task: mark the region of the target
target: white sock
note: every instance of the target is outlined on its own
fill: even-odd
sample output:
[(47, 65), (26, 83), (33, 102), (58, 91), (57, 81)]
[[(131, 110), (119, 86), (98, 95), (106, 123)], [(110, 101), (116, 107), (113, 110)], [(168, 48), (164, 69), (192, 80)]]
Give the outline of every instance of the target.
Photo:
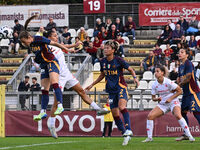
[(55, 117), (50, 117), (50, 127), (55, 127), (55, 123), (56, 119)]
[(154, 121), (152, 120), (147, 120), (147, 122), (146, 126), (148, 138), (152, 138), (153, 130), (154, 125)]
[(59, 109), (61, 107), (63, 107), (62, 103), (59, 103), (58, 105)]
[(45, 109), (41, 109), (40, 113), (43, 113), (47, 111)]
[(189, 128), (184, 118), (183, 117), (179, 120), (178, 121), (180, 125), (184, 131), (186, 135), (186, 136), (191, 137), (192, 136), (190, 132)]
[(93, 109), (98, 110), (102, 109), (93, 101), (90, 105)]

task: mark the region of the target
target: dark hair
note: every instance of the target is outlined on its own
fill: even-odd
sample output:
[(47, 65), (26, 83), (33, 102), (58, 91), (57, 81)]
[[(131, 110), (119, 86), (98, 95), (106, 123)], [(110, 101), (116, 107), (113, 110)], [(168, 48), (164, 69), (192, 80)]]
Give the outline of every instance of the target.
[(25, 80), (27, 77), (29, 80), (29, 76), (25, 76)]
[(160, 72), (164, 72), (164, 77), (167, 73), (165, 66), (161, 65), (158, 65), (154, 68), (158, 68), (162, 71)]
[(66, 29), (67, 28), (68, 30), (68, 26), (64, 26), (63, 29)]
[(37, 78), (35, 77), (31, 78), (37, 81)]
[(15, 18), (14, 23), (17, 23), (18, 21), (18, 19), (16, 19)]
[(106, 41), (104, 45), (112, 46), (110, 47), (116, 51), (119, 49), (119, 43), (115, 41), (109, 40), (107, 41)]
[(190, 54), (190, 49), (186, 48), (181, 48), (180, 51), (181, 49), (185, 50), (185, 51), (189, 58)]

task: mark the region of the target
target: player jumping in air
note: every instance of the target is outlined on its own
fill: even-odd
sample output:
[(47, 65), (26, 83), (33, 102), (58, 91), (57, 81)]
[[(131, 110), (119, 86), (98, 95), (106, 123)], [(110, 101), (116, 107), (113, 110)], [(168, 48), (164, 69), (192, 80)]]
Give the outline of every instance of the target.
[[(188, 61), (189, 51), (186, 49), (180, 49), (179, 52), (178, 56), (180, 61), (181, 61), (181, 64), (178, 71), (179, 72), (179, 76), (177, 80), (177, 82), (179, 85), (183, 90), (183, 94), (181, 107), (181, 111), (182, 115), (186, 121), (189, 126), (187, 115), (188, 110), (189, 111), (192, 111), (194, 116), (197, 120), (200, 125), (200, 91), (195, 74), (196, 74), (192, 63), (189, 59)], [(185, 134), (180, 137), (176, 139), (176, 141), (187, 140), (189, 139), (185, 132)]]
[[(42, 93), (42, 97), (41, 101), (42, 109), (39, 115), (35, 116), (33, 119), (37, 121), (47, 117), (46, 110), (49, 100), (49, 89), (51, 84), (53, 88), (58, 102), (58, 106), (57, 109), (54, 114), (56, 115), (62, 113), (64, 110), (62, 104), (62, 93), (60, 88), (58, 84), (60, 67), (58, 61), (55, 57), (51, 51), (49, 47), (50, 44), (58, 47), (63, 49), (67, 51), (69, 51), (67, 48), (62, 45), (58, 43), (41, 36), (31, 36), (29, 32), (28, 31), (22, 31), (19, 36), (19, 38), (24, 45), (30, 47), (32, 52), (35, 54), (35, 62), (39, 64), (40, 64), (41, 72), (41, 79)], [(34, 16), (33, 16), (28, 19), (27, 20), (25, 24), (25, 30), (26, 30), (28, 25), (31, 20), (37, 17), (37, 15), (36, 15)]]
[[(118, 50), (119, 46), (119, 44), (115, 41), (106, 41), (105, 44), (104, 53), (106, 57), (101, 60), (100, 63), (101, 69), (101, 73), (97, 80), (92, 83), (91, 85), (86, 88), (86, 90), (90, 90), (93, 86), (99, 82), (105, 77), (106, 83), (106, 92), (109, 93), (109, 99), (111, 111), (115, 121), (115, 123), (120, 131), (124, 137), (124, 141), (123, 141), (122, 145), (127, 145), (133, 134), (131, 130), (131, 127), (129, 114), (126, 108), (126, 106), (128, 98), (127, 86), (124, 79), (123, 74), (123, 69), (127, 69), (131, 74), (133, 77), (135, 82), (139, 85), (139, 81), (137, 80), (136, 75), (133, 69), (122, 59), (118, 57), (115, 57), (114, 53)], [(125, 129), (122, 121), (119, 116), (119, 112), (121, 112), (123, 116), (126, 129)]]
[[(157, 101), (160, 103), (148, 114), (146, 126), (148, 138), (141, 142), (149, 142), (153, 141), (152, 137), (154, 124), (154, 119), (155, 119), (163, 115), (169, 111), (171, 110), (171, 111), (178, 121), (178, 122), (191, 142), (195, 141), (189, 130), (189, 128), (184, 118), (182, 117), (181, 112), (180, 103), (177, 97), (182, 94), (182, 90), (181, 89), (177, 84), (173, 82), (169, 79), (163, 76), (167, 75), (166, 74), (166, 70), (164, 66), (157, 66), (155, 69), (155, 75), (157, 79), (152, 86), (152, 97), (153, 101)], [(159, 97), (155, 98), (158, 93)]]
[[(59, 48), (55, 46), (52, 46), (50, 45), (51, 50), (53, 53), (55, 57), (59, 62), (60, 67), (59, 82), (59, 86), (63, 92), (65, 86), (67, 89), (71, 88), (75, 91), (80, 95), (84, 102), (91, 106), (93, 109), (97, 110), (97, 114), (100, 115), (102, 115), (106, 113), (108, 113), (111, 111), (106, 111), (101, 108), (93, 101), (87, 96), (85, 92), (81, 86), (79, 82), (71, 73), (68, 68), (66, 63), (65, 62), (65, 57), (63, 51)], [(52, 136), (52, 137), (56, 138), (58, 137), (55, 128), (55, 119), (56, 121), (55, 114), (55, 110), (56, 112), (58, 102), (55, 96), (54, 97), (54, 103), (51, 110), (50, 125), (49, 129)], [(47, 34), (48, 39), (49, 39), (52, 41), (56, 42), (58, 41), (58, 37), (57, 33), (53, 31), (49, 31)]]

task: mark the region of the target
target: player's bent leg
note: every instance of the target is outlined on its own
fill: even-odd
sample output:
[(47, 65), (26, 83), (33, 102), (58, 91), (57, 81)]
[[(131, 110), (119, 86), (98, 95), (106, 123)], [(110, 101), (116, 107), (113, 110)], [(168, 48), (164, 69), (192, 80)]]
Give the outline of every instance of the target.
[(75, 91), (76, 91), (83, 100), (83, 101), (92, 107), (93, 109), (98, 110), (97, 114), (98, 116), (106, 114), (110, 112), (111, 111), (105, 110), (103, 109), (98, 106), (95, 102), (90, 99), (90, 98), (86, 93), (80, 84), (81, 83), (77, 83), (76, 85), (71, 88)]
[(146, 126), (147, 134), (148, 137), (143, 141), (142, 141), (143, 143), (152, 142), (153, 140), (152, 136), (153, 136), (154, 121), (153, 120), (165, 114), (164, 113), (157, 105), (148, 115), (147, 120)]

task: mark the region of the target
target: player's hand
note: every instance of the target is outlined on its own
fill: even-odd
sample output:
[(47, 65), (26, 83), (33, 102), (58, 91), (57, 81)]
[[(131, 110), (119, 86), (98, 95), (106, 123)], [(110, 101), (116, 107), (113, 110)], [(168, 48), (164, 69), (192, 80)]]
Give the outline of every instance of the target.
[(156, 98), (156, 101), (160, 102), (162, 99), (163, 98), (160, 97)]
[(94, 85), (90, 85), (83, 90), (87, 91), (91, 91), (90, 90), (93, 86)]
[(77, 52), (73, 49), (68, 49), (68, 52), (73, 53)]

